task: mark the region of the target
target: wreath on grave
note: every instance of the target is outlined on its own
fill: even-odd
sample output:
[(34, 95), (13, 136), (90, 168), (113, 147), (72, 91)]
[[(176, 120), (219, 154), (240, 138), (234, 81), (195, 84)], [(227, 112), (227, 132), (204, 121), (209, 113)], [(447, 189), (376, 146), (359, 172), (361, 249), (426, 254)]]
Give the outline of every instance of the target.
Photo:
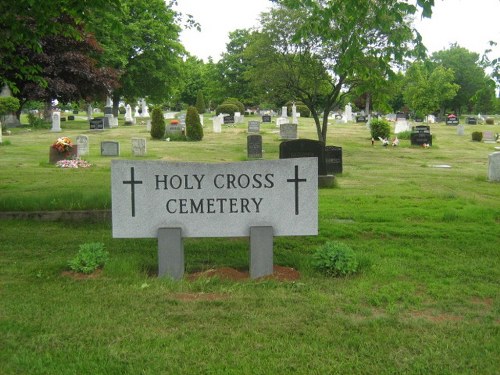
[(73, 144), (70, 138), (66, 137), (60, 137), (50, 146), (54, 149), (58, 151), (57, 152), (61, 154), (65, 154), (69, 155), (73, 149)]

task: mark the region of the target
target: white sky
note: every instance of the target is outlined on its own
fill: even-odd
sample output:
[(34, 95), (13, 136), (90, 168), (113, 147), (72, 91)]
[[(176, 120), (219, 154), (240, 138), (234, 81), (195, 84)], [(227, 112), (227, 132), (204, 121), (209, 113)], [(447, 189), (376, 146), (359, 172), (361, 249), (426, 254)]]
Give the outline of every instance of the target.
[[(488, 41), (493, 40), (499, 44), (495, 50), (495, 57), (500, 56), (500, 0), (435, 0), (435, 4), (432, 19), (418, 20), (416, 26), (423, 37), (424, 43), (431, 53), (437, 51), (448, 48), (450, 44), (456, 42), (461, 46), (471, 51), (481, 54), (489, 47)], [(229, 40), (228, 33), (235, 30), (257, 26), (260, 13), (268, 10), (271, 4), (269, 0), (178, 0), (178, 10), (184, 13), (192, 14), (196, 21), (201, 24), (202, 31), (186, 30), (181, 33), (181, 42), (190, 53), (206, 61), (210, 55), (216, 62), (225, 50)]]

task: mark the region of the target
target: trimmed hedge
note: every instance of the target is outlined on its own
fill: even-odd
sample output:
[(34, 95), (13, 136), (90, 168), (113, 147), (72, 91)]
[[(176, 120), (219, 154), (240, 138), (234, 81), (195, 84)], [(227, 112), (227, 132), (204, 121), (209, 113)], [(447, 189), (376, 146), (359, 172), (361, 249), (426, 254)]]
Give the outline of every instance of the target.
[(188, 140), (193, 141), (201, 141), (204, 135), (198, 111), (196, 107), (191, 106), (187, 108), (186, 121), (186, 133)]

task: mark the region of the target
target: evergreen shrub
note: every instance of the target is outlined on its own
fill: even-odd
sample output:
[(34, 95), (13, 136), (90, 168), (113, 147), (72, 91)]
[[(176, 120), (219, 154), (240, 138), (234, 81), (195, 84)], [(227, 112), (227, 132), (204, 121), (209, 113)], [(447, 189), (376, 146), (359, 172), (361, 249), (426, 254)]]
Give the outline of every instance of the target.
[(223, 113), (231, 115), (234, 115), (235, 112), (239, 112), (239, 110), (237, 106), (233, 104), (228, 103), (224, 103), (217, 106), (216, 111), (216, 115)]
[(204, 135), (203, 130), (197, 109), (193, 106), (191, 106), (187, 109), (186, 120), (186, 135), (189, 141), (201, 141)]
[(150, 131), (152, 139), (163, 139), (165, 135), (165, 120), (163, 116), (163, 113), (160, 107), (154, 107), (152, 111), (151, 118), (151, 131)]
[(232, 104), (236, 106), (237, 107), (237, 111), (235, 112), (241, 112), (239, 113), (244, 114), (245, 110), (245, 107), (243, 103), (236, 98), (226, 98), (222, 104)]
[(479, 131), (475, 131), (471, 133), (472, 138), (472, 142), (473, 141), (481, 142), (483, 138), (483, 133)]
[(487, 118), (486, 119), (486, 124), (490, 125), (494, 125), (494, 118), (489, 117)]

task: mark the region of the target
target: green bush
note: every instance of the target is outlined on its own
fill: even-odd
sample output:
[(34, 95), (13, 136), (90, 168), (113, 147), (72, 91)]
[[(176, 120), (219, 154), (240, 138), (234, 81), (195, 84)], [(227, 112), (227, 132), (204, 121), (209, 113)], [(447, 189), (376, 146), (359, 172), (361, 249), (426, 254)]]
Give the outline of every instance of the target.
[(189, 141), (201, 141), (203, 138), (203, 130), (197, 109), (193, 106), (188, 107), (186, 117), (186, 135)]
[(488, 117), (486, 120), (486, 124), (490, 125), (494, 125), (494, 118)]
[(37, 116), (32, 113), (28, 113), (27, 117), (30, 127), (34, 128), (35, 129), (49, 129), (51, 128), (51, 124), (47, 121), (44, 120), (44, 119)]
[(474, 141), (481, 142), (483, 137), (483, 133), (478, 131), (474, 131), (473, 133), (472, 131), (472, 140)]
[(408, 131), (404, 131), (397, 134), (398, 139), (403, 140), (410, 140), (411, 138), (411, 131), (407, 130)]
[(75, 271), (80, 273), (89, 274), (93, 272), (99, 268), (102, 268), (108, 260), (109, 254), (104, 248), (104, 243), (86, 243), (81, 245), (80, 245), (78, 254), (71, 260), (70, 260), (68, 264), (71, 270)]
[(124, 106), (120, 106), (118, 109), (120, 114), (125, 115), (126, 113), (126, 108)]
[(165, 119), (164, 119), (162, 111), (160, 107), (154, 107), (152, 111), (151, 118), (151, 131), (150, 131), (152, 139), (163, 139), (165, 135)]
[(296, 106), (297, 108), (297, 112), (300, 113), (300, 116), (305, 118), (309, 118), (311, 116), (311, 112), (309, 109), (306, 105), (301, 104)]
[(370, 123), (371, 135), (372, 138), (377, 139), (380, 137), (383, 138), (389, 138), (390, 136), (390, 126), (388, 121), (383, 119), (372, 119)]
[(319, 247), (313, 255), (312, 264), (315, 269), (329, 276), (346, 276), (357, 272), (359, 263), (353, 250), (345, 244), (340, 242), (326, 242), (323, 246)]
[(0, 97), (0, 116), (8, 114), (12, 112), (16, 112), (19, 108), (20, 104), (18, 99), (13, 97)]
[(238, 107), (236, 105), (227, 103), (224, 103), (216, 107), (216, 115), (218, 115), (221, 113), (229, 114), (230, 115), (234, 115), (234, 113), (239, 111)]
[(237, 99), (235, 98), (226, 98), (222, 104), (232, 104), (236, 106), (238, 108), (236, 112), (241, 112), (239, 113), (244, 114), (245, 110), (245, 107), (243, 103)]

